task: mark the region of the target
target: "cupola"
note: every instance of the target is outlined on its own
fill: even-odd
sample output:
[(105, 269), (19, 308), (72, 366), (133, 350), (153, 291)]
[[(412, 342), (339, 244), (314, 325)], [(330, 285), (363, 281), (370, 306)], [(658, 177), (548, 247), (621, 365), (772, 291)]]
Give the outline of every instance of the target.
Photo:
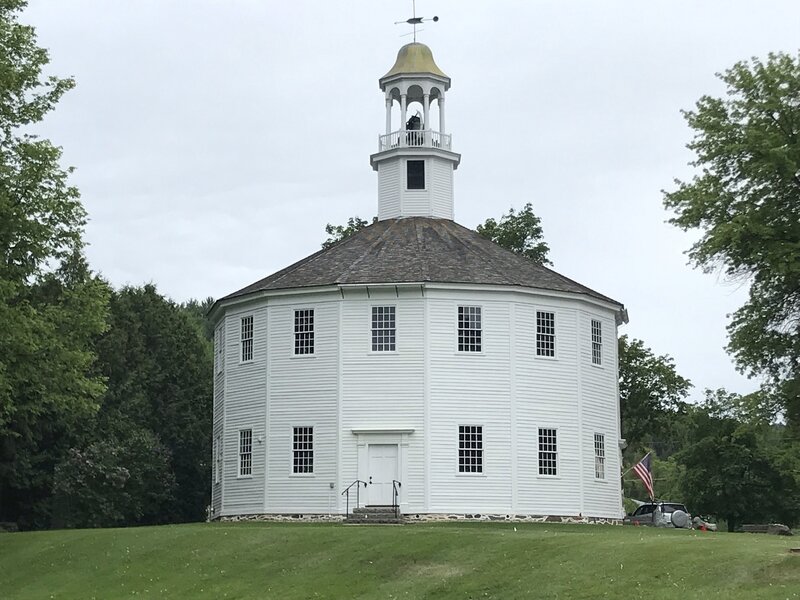
[(384, 92), (386, 109), (385, 134), (379, 135), (378, 152), (370, 157), (371, 166), (378, 172), (378, 220), (418, 216), (450, 219), (454, 218), (453, 172), (460, 162), (460, 155), (452, 151), (452, 138), (445, 128), (445, 93), (450, 89), (451, 79), (437, 66), (429, 46), (413, 41), (399, 50), (394, 66), (379, 81), (380, 89)]

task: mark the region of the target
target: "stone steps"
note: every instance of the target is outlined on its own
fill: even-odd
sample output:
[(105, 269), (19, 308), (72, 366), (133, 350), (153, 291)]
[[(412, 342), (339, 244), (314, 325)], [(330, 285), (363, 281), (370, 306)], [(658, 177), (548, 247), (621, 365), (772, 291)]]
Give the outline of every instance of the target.
[(369, 506), (356, 508), (348, 515), (344, 522), (346, 524), (361, 524), (365, 525), (382, 524), (402, 524), (406, 522), (402, 514), (396, 513), (393, 506)]

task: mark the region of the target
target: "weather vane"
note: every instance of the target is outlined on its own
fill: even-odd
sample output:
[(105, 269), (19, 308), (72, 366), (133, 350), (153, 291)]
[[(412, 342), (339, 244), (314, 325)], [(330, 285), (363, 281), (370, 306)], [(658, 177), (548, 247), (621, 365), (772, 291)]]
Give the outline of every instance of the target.
[[(417, 17), (416, 14), (415, 4), (415, 0), (412, 0), (412, 18), (402, 21), (395, 22), (395, 24), (401, 24), (405, 23), (409, 24), (413, 26), (413, 32), (408, 34), (402, 34), (405, 35), (413, 35), (413, 41), (416, 42), (417, 26), (421, 24), (426, 21), (431, 21), (436, 22), (439, 20), (438, 16), (435, 16), (431, 19), (426, 19), (422, 17)], [(419, 31), (423, 31), (421, 28)]]

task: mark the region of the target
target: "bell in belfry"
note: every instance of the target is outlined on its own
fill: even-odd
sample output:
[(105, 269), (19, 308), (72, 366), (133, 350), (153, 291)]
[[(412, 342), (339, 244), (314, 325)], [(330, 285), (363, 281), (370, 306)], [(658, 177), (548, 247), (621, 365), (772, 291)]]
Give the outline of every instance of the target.
[(421, 119), (419, 114), (415, 114), (407, 121), (406, 126), (406, 131), (417, 131), (422, 129), (421, 123)]

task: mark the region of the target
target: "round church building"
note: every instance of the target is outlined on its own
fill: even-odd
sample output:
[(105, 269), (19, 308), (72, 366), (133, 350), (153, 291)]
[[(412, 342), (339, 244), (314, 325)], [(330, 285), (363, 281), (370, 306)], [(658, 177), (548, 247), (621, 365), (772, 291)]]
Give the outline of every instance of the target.
[(352, 236), (216, 301), (209, 314), (215, 327), (212, 518), (368, 518), (395, 512), (409, 518), (494, 518), (611, 521), (621, 519), (617, 327), (628, 319), (623, 304), (501, 247), (454, 221), (453, 177), (460, 161), (445, 127), (445, 99), (452, 81), (435, 63), (429, 47), (415, 42), (401, 48), (394, 66), (379, 82), (386, 102), (386, 128), (370, 161), (378, 179), (378, 220)]

